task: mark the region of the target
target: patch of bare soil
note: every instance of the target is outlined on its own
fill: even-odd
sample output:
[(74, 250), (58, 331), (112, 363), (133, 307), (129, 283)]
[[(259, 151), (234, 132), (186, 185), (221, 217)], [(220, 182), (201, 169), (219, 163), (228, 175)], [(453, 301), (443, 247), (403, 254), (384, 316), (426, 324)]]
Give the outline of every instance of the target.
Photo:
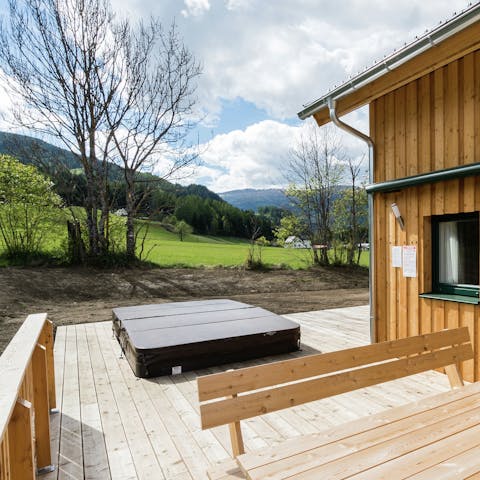
[(66, 268), (0, 268), (0, 354), (29, 313), (47, 312), (55, 325), (111, 320), (111, 308), (118, 306), (213, 298), (228, 298), (259, 306), (280, 314), (368, 304), (368, 275), (366, 270), (330, 267), (299, 271), (278, 270), (259, 272), (231, 269), (143, 269), (105, 270)]

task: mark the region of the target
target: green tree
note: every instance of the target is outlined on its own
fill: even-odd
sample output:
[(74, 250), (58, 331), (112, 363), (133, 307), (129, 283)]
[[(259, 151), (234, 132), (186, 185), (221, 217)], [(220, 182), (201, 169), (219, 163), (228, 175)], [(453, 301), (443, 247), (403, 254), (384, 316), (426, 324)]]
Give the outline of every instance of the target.
[(27, 258), (40, 252), (42, 248), (42, 240), (53, 210), (58, 209), (61, 204), (61, 199), (53, 190), (51, 181), (42, 175), (34, 166), (22, 164), (12, 157), (0, 154), (0, 235), (5, 247), (7, 255), (11, 258), (18, 257)]
[(305, 225), (300, 218), (294, 215), (289, 215), (283, 217), (280, 221), (280, 225), (274, 231), (274, 235), (276, 239), (278, 244), (283, 245), (288, 237), (293, 235), (301, 237), (305, 234), (306, 229)]
[(273, 227), (278, 227), (282, 218), (291, 214), (291, 212), (287, 209), (275, 206), (263, 206), (258, 208), (258, 214), (269, 219)]
[(189, 225), (183, 220), (180, 220), (175, 226), (175, 232), (179, 235), (180, 241), (183, 241), (185, 237), (189, 234), (193, 232), (193, 228)]

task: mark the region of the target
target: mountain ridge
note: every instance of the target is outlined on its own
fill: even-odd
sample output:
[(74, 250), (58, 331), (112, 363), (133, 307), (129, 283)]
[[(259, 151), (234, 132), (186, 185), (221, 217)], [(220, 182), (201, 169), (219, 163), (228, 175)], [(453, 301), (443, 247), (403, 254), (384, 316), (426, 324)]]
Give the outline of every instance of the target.
[[(37, 166), (48, 175), (54, 174), (60, 165), (66, 168), (72, 173), (82, 169), (81, 161), (70, 151), (47, 142), (38, 138), (26, 135), (0, 131), (0, 154), (6, 154), (16, 157), (21, 163), (28, 164), (33, 164)], [(203, 185), (192, 184), (185, 186), (171, 182), (156, 175), (149, 173), (141, 173), (146, 179), (150, 178), (156, 181), (166, 191), (173, 192), (181, 196), (193, 194), (205, 198), (222, 201), (220, 196)], [(109, 170), (109, 181), (119, 181), (123, 176), (123, 168), (115, 163), (110, 163)]]
[(237, 208), (256, 211), (261, 207), (272, 206), (291, 210), (293, 207), (289, 198), (285, 195), (285, 191), (280, 188), (257, 189), (251, 188), (244, 189), (239, 189), (218, 193), (221, 198)]

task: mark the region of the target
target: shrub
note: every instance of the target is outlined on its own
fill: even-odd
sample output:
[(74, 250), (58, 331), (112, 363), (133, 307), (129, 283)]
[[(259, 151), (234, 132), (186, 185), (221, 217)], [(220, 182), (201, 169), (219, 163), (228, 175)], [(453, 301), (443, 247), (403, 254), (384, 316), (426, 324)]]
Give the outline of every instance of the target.
[(60, 212), (61, 199), (53, 190), (51, 181), (42, 175), (34, 166), (22, 164), (12, 157), (5, 155), (0, 155), (0, 237), (4, 245), (7, 257), (13, 259), (22, 259), (26, 261), (30, 258), (40, 255), (44, 245), (45, 233), (49, 227), (49, 219)]

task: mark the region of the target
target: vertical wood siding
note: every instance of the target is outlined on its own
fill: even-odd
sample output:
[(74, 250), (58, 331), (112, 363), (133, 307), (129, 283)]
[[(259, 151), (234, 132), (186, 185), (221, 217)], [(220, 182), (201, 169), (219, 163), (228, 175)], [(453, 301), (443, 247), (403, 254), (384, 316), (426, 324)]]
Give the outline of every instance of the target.
[[(375, 262), (374, 272), (375, 288), (374, 297), (377, 341), (387, 340), (434, 331), (449, 327), (468, 326), (476, 354), (475, 359), (464, 364), (462, 373), (468, 381), (480, 380), (480, 306), (438, 300), (419, 298), (420, 293), (429, 291), (431, 287), (431, 239), (430, 216), (443, 214), (480, 211), (480, 177), (469, 177), (408, 188), (397, 192), (374, 194)], [(376, 183), (457, 166), (480, 162), (480, 49), (370, 103), (370, 132), (376, 146), (374, 178)], [(391, 268), (391, 249), (393, 245), (417, 245), (417, 278), (404, 278), (401, 268)], [(397, 202), (405, 222), (405, 231), (400, 229), (393, 216), (390, 205)]]

